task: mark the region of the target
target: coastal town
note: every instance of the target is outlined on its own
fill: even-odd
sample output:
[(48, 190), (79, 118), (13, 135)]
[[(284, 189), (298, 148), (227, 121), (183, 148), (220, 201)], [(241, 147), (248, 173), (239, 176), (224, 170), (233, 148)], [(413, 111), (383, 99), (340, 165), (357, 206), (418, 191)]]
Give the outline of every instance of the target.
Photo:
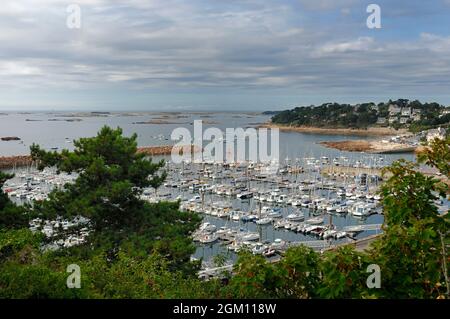
[(342, 135), (350, 135), (371, 137), (371, 139), (359, 140), (327, 141), (321, 142), (324, 146), (346, 151), (376, 153), (405, 153), (420, 152), (423, 144), (436, 138), (444, 140), (449, 133), (450, 117), (450, 108), (434, 103), (422, 103), (418, 101), (411, 101), (404, 99), (383, 103), (366, 103), (352, 105), (348, 104), (326, 103), (319, 106), (304, 107), (276, 113), (264, 127), (277, 127), (281, 130), (315, 134)]

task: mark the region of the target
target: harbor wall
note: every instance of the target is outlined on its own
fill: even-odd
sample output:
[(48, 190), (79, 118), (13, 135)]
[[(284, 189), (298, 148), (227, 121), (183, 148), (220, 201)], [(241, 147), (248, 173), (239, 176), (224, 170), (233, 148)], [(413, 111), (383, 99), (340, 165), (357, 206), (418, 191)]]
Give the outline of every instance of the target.
[[(16, 156), (8, 156), (0, 157), (0, 169), (10, 169), (16, 167), (24, 167), (32, 165), (33, 163), (32, 159), (30, 155), (18, 155)], [(174, 146), (166, 145), (158, 146), (138, 147), (138, 153), (143, 153), (151, 156), (166, 155), (170, 155)], [(195, 145), (191, 145), (191, 152), (198, 152), (202, 150), (198, 147), (193, 146)], [(178, 146), (174, 149), (182, 153), (183, 146)]]

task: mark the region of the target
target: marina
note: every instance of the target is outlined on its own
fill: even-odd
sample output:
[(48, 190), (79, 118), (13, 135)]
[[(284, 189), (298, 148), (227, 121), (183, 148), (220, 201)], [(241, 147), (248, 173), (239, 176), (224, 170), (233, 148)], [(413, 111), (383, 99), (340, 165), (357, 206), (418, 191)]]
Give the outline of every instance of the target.
[[(198, 213), (203, 216), (203, 223), (192, 236), (198, 248), (192, 258), (207, 260), (217, 255), (225, 255), (231, 262), (236, 260), (236, 253), (245, 248), (255, 254), (262, 255), (270, 259), (279, 258), (288, 247), (303, 244), (316, 250), (323, 250), (339, 244), (349, 242), (374, 234), (380, 233), (383, 219), (380, 198), (376, 193), (380, 182), (380, 176), (363, 174), (357, 176), (331, 175), (322, 174), (323, 168), (350, 161), (346, 158), (330, 160), (324, 157), (317, 159), (309, 157), (293, 162), (287, 159), (280, 165), (277, 174), (265, 174), (267, 164), (246, 162), (242, 163), (217, 163), (211, 162), (174, 164), (167, 160), (165, 169), (169, 174), (163, 186), (157, 190), (150, 188), (142, 190), (141, 198), (149, 202), (170, 201), (179, 201), (181, 210)], [(30, 202), (34, 200), (46, 200), (49, 192), (75, 180), (76, 174), (57, 174), (55, 169), (47, 169), (40, 171), (30, 167), (24, 170), (17, 170), (15, 178), (5, 183), (4, 190), (12, 200), (18, 203)], [(54, 228), (74, 221), (45, 221), (35, 220), (31, 226), (33, 230), (39, 229), (48, 236), (52, 236)], [(55, 242), (55, 247), (82, 243), (87, 233), (85, 228), (78, 238), (72, 238)]]
[[(140, 145), (154, 145), (165, 151), (150, 156), (156, 160), (165, 159), (168, 176), (164, 184), (156, 190), (151, 188), (142, 190), (142, 199), (152, 203), (163, 201), (179, 201), (181, 210), (198, 213), (203, 217), (202, 224), (192, 237), (197, 248), (192, 258), (202, 260), (206, 269), (214, 268), (212, 262), (215, 256), (223, 255), (230, 265), (235, 262), (239, 251), (246, 249), (255, 254), (264, 256), (269, 260), (279, 260), (287, 248), (302, 244), (318, 251), (324, 251), (343, 244), (351, 244), (382, 233), (383, 214), (379, 196), (377, 192), (382, 182), (382, 169), (401, 156), (413, 159), (414, 155), (376, 154), (353, 153), (328, 149), (319, 144), (320, 140), (340, 139), (335, 136), (280, 132), (280, 161), (275, 172), (271, 171), (270, 164), (247, 161), (218, 163), (208, 159), (195, 163), (187, 161), (179, 164), (172, 163), (170, 157), (164, 154), (170, 139), (170, 129), (177, 125), (166, 125), (160, 129), (153, 126), (132, 126), (136, 118), (149, 117), (141, 113), (126, 118), (116, 114), (103, 117), (86, 118), (76, 125), (89, 124), (90, 130), (104, 124), (119, 123), (126, 131), (139, 130)], [(4, 190), (15, 203), (23, 203), (46, 199), (50, 191), (74, 181), (76, 174), (56, 174), (56, 169), (46, 169), (41, 172), (37, 171), (33, 163), (27, 162), (25, 167), (14, 166), (7, 171), (17, 174), (15, 178), (5, 183)], [(261, 121), (268, 117), (254, 115), (215, 113), (210, 117), (221, 128), (238, 125), (247, 126), (256, 119)], [(77, 221), (34, 221), (30, 228), (39, 229), (51, 237), (54, 226), (63, 223), (72, 223)], [(62, 240), (58, 237), (50, 248), (65, 247), (83, 242), (88, 233), (85, 229), (78, 237)], [(80, 134), (73, 132), (59, 142), (46, 143), (49, 150), (55, 145), (58, 149), (74, 147), (70, 141)], [(42, 114), (30, 114), (26, 117), (46, 117)], [(198, 114), (185, 115), (191, 119), (198, 118)], [(40, 122), (28, 122), (35, 126)], [(441, 203), (443, 211), (447, 204)], [(59, 122), (49, 122), (54, 126)]]

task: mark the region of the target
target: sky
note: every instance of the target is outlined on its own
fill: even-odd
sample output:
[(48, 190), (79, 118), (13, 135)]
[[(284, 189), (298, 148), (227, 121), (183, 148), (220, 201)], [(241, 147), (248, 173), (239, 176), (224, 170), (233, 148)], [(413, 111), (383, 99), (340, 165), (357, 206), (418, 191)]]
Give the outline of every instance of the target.
[[(342, 103), (377, 102), (400, 98), (417, 99), (450, 105), (450, 0), (208, 0), (2, 0), (0, 6), (0, 110), (116, 110), (131, 111), (236, 110), (255, 111), (278, 110), (299, 106), (337, 101)], [(368, 29), (366, 22), (369, 15), (366, 10), (371, 2), (381, 7), (381, 29)], [(80, 28), (69, 28), (67, 7), (74, 3), (80, 7)]]

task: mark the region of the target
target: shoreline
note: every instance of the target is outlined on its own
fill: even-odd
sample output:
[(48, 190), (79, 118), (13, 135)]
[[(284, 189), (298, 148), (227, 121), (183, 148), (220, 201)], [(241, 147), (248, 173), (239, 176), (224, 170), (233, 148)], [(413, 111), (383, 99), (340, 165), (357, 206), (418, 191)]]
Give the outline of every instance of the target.
[(396, 130), (392, 128), (374, 127), (370, 127), (366, 129), (335, 128), (327, 128), (304, 126), (294, 126), (277, 124), (269, 123), (259, 124), (258, 128), (277, 128), (281, 131), (290, 132), (295, 132), (307, 134), (337, 135), (362, 136), (393, 136), (408, 133), (408, 131), (404, 129)]
[[(138, 147), (137, 153), (141, 154), (143, 153), (147, 155), (155, 156), (168, 155), (172, 154), (172, 150), (178, 151), (179, 154), (182, 154), (184, 147), (189, 147), (189, 145), (183, 146), (162, 145), (160, 146), (148, 146)], [(16, 167), (23, 167), (28, 166), (33, 164), (33, 159), (32, 161), (31, 155), (17, 155), (13, 156), (0, 156), (0, 169), (10, 169)], [(202, 150), (194, 145), (190, 145), (191, 149), (191, 152), (196, 153)]]
[(319, 144), (324, 146), (330, 148), (336, 149), (341, 151), (356, 152), (360, 152), (380, 154), (407, 153), (413, 153), (418, 151), (421, 147), (412, 146), (405, 144), (398, 143), (386, 142), (375, 140), (376, 141), (358, 140), (349, 140), (345, 141), (328, 141), (320, 142)]

